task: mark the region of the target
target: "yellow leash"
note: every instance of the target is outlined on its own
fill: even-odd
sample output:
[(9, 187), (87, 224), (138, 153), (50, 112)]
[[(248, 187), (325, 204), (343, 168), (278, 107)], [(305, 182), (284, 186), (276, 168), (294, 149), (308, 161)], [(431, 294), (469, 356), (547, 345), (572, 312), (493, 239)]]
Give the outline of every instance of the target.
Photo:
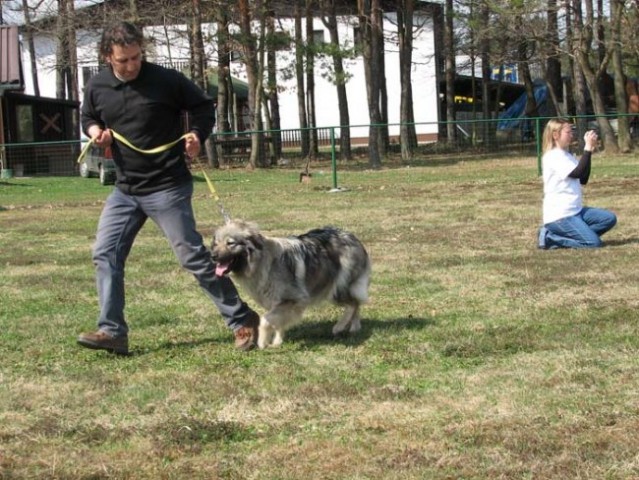
[[(130, 148), (142, 154), (155, 154), (163, 152), (171, 148), (176, 144), (194, 134), (192, 133), (186, 133), (174, 141), (161, 146), (146, 150), (137, 147), (130, 143), (127, 139), (117, 132), (111, 129), (110, 131), (113, 137)], [(92, 137), (83, 148), (78, 158), (78, 163), (82, 163), (82, 161), (86, 155), (90, 147), (95, 142)]]
[[(155, 154), (163, 152), (171, 148), (182, 140), (186, 139), (194, 134), (190, 132), (183, 135), (174, 141), (148, 150), (141, 149), (130, 143), (127, 139), (117, 132), (113, 130), (110, 130), (114, 138), (118, 140), (128, 147), (142, 154)], [(230, 217), (224, 208), (211, 180), (206, 173), (202, 166), (198, 161), (198, 165), (205, 179), (209, 189), (220, 210), (226, 224), (230, 222)], [(92, 137), (83, 148), (76, 162), (81, 163), (86, 155), (89, 149), (94, 142)]]

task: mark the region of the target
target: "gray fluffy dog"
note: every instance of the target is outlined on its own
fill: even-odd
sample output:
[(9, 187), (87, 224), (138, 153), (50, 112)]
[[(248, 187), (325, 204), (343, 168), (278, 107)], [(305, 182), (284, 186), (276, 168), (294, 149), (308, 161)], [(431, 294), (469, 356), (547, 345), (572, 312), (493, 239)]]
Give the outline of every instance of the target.
[(360, 305), (367, 302), (371, 268), (370, 259), (362, 243), (352, 234), (333, 227), (315, 229), (301, 235), (282, 238), (267, 236), (261, 233), (257, 225), (239, 220), (233, 220), (216, 230), (212, 248), (213, 259), (217, 264), (216, 273), (220, 276), (230, 274), (266, 312), (260, 319), (258, 346), (262, 348), (282, 345), (285, 330), (300, 321), (307, 306), (326, 300), (345, 307), (344, 315), (332, 330), (335, 335), (347, 330), (354, 332), (361, 329), (359, 310)]

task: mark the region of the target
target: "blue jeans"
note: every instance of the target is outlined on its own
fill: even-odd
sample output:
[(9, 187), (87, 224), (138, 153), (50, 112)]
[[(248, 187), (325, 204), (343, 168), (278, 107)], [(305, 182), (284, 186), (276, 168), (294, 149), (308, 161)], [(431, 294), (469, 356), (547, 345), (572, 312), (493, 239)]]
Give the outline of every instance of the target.
[(607, 210), (589, 207), (584, 207), (578, 214), (573, 216), (565, 218), (543, 225), (547, 231), (545, 238), (545, 242), (546, 248), (596, 248), (602, 246), (601, 236), (615, 226), (617, 222), (615, 214)]
[(109, 196), (100, 217), (92, 258), (96, 268), (96, 279), (100, 310), (98, 321), (98, 328), (116, 337), (128, 335), (128, 327), (124, 317), (125, 297), (124, 277), (125, 273), (125, 263), (136, 237), (148, 218), (154, 221), (164, 233), (183, 268), (195, 276), (200, 285), (218, 308), (228, 327), (234, 330), (241, 326), (250, 310), (240, 298), (235, 287), (229, 278), (216, 276), (214, 264), (201, 236), (197, 231), (192, 206), (193, 183), (188, 183), (163, 191), (141, 196), (127, 195), (116, 188)]

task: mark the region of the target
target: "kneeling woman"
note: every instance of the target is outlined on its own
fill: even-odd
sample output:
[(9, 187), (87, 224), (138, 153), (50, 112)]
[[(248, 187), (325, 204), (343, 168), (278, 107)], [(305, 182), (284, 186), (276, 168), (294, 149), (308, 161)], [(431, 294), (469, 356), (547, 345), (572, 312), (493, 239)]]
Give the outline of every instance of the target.
[(582, 185), (587, 184), (590, 174), (592, 153), (597, 146), (597, 134), (593, 131), (587, 131), (584, 137), (585, 147), (580, 161), (568, 151), (573, 137), (573, 126), (569, 121), (562, 119), (552, 119), (547, 123), (543, 136), (543, 156), (542, 160), (544, 191), (543, 208), (543, 226), (539, 229), (538, 246), (543, 249), (554, 248), (596, 248), (602, 246), (601, 236), (615, 226), (617, 219), (614, 213), (604, 209), (582, 206)]

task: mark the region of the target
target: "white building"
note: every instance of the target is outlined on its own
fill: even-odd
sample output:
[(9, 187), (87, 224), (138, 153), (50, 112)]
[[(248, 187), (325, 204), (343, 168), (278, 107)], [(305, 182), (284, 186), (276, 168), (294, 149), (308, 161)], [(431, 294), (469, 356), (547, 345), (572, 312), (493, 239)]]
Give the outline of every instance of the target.
[[(436, 50), (436, 26), (430, 9), (415, 11), (412, 80), (415, 121), (418, 135), (423, 139), (435, 138), (439, 113)], [(388, 96), (389, 131), (391, 136), (399, 135), (400, 101), (400, 73), (397, 39), (396, 13), (385, 13), (384, 21), (385, 41), (385, 72)], [(145, 27), (148, 60), (164, 64), (185, 62), (189, 57), (184, 26), (171, 26), (168, 30), (164, 27)], [(363, 58), (360, 56), (346, 61), (344, 66), (350, 77), (346, 87), (349, 107), (350, 123), (356, 127), (351, 130), (352, 139), (367, 137), (369, 121)], [(326, 65), (331, 63), (330, 59), (318, 58), (315, 63), (316, 127), (331, 127), (339, 125), (339, 114), (336, 88), (328, 78)], [(291, 71), (294, 59), (294, 49), (278, 52), (279, 98), (282, 130), (299, 128), (296, 88), (294, 77), (286, 74)], [(55, 54), (55, 39), (41, 35), (35, 38), (36, 57), (40, 95), (46, 97), (56, 97)], [(101, 32), (97, 31), (78, 30), (76, 34), (78, 47), (79, 85), (81, 97), (86, 82), (98, 64), (98, 44)], [(338, 18), (339, 39), (343, 46), (353, 47), (358, 20), (356, 16), (343, 16)], [(25, 68), (26, 94), (34, 94), (33, 81), (29, 71), (30, 60), (28, 50), (23, 47), (23, 64)], [(316, 41), (329, 42), (329, 33), (320, 19), (314, 19), (313, 24), (314, 37)], [(241, 63), (235, 60), (232, 64), (232, 75), (245, 80), (245, 73)], [(216, 63), (216, 49), (214, 43), (208, 43), (205, 48), (211, 65)], [(280, 29), (293, 33), (293, 19), (283, 19), (277, 23)], [(205, 38), (215, 39), (215, 24), (203, 25)]]

